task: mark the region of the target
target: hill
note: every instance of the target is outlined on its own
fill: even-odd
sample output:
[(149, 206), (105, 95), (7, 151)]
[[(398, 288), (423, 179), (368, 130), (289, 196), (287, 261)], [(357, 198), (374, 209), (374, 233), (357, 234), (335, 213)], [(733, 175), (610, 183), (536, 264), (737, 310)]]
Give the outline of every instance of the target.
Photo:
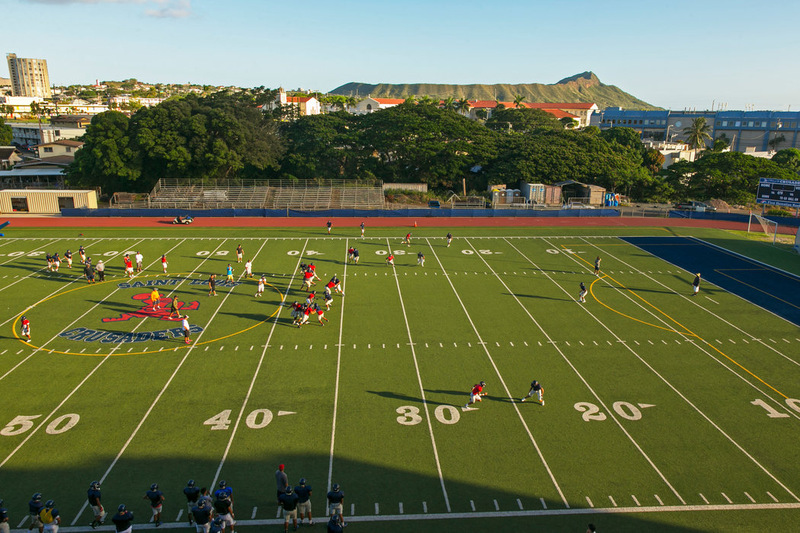
[(629, 109), (651, 110), (659, 108), (641, 100), (615, 86), (603, 84), (593, 72), (585, 72), (561, 80), (554, 84), (472, 84), (468, 85), (446, 84), (373, 84), (350, 82), (330, 91), (330, 94), (361, 97), (404, 98), (412, 95), (419, 97), (426, 95), (435, 98), (467, 98), (471, 100), (490, 100), (513, 101), (516, 94), (524, 96), (526, 102), (594, 102), (602, 109), (617, 106)]

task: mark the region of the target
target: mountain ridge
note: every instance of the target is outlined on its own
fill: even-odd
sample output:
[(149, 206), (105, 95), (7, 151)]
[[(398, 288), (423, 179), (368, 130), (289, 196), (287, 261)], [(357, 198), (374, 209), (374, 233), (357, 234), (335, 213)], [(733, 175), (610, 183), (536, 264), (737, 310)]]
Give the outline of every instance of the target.
[(350, 82), (333, 89), (329, 94), (360, 97), (393, 98), (421, 97), (426, 96), (443, 99), (450, 97), (474, 100), (488, 100), (513, 101), (516, 95), (523, 95), (527, 103), (558, 103), (591, 102), (597, 104), (600, 109), (608, 107), (622, 107), (626, 109), (649, 110), (661, 109), (630, 94), (613, 85), (606, 85), (590, 70), (563, 79), (554, 84), (531, 83), (525, 84), (439, 84), (417, 83), (398, 84)]

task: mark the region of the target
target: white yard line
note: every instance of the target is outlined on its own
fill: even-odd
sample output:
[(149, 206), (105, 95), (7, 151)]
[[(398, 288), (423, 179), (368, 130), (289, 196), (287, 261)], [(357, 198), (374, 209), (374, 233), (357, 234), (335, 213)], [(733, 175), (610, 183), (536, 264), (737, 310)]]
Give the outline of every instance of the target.
[[(419, 368), (414, 341), (411, 333), (407, 315), (396, 269), (394, 265), (392, 265), (393, 276), (396, 282), (397, 289), (405, 324), (409, 343), (414, 364), (420, 393), (424, 409), (426, 414), (425, 418), (427, 423), (436, 465), (437, 471), (445, 502), (447, 511), (451, 511), (450, 502), (446, 488), (431, 420), (429, 405), (425, 393)], [(390, 254), (392, 253), (392, 248), (388, 238), (386, 240), (388, 249)], [(426, 240), (429, 246), (431, 244)]]
[[(800, 420), (800, 414), (772, 396), (768, 391), (764, 391), (755, 383), (740, 373), (727, 362), (706, 349), (701, 344), (712, 346), (711, 342), (699, 336), (682, 326), (686, 333), (677, 330), (676, 325), (667, 321), (662, 317), (656, 314), (653, 310), (642, 305), (640, 301), (634, 299), (621, 288), (606, 281), (609, 287), (615, 289), (623, 296), (655, 319), (663, 324), (686, 342), (693, 344), (696, 348), (772, 402), (779, 408), (795, 418)], [(790, 358), (782, 354), (775, 348), (730, 323), (726, 320), (700, 305), (690, 297), (678, 293), (666, 285), (646, 275), (655, 283), (680, 296), (685, 300), (707, 312), (719, 320), (747, 335), (757, 342), (793, 363), (799, 364)], [(618, 258), (604, 251), (609, 256), (619, 260)], [(766, 383), (757, 378), (762, 384)], [(723, 343), (716, 339), (719, 344)]]
[[(768, 476), (794, 498), (800, 503), (800, 499), (793, 492), (762, 465), (758, 461), (719, 426), (713, 421), (698, 407), (692, 402), (670, 382), (652, 366), (627, 343), (619, 343), (626, 349), (672, 390), (701, 416), (756, 465)], [(585, 307), (580, 307), (601, 326), (605, 329), (617, 340), (621, 340), (614, 330), (610, 328)], [(542, 271), (548, 278), (566, 294), (571, 294), (559, 284), (546, 272)], [(539, 268), (533, 261), (510, 243), (509, 244), (524, 258), (534, 266)], [(570, 257), (570, 260), (577, 262), (575, 258)]]
[[(335, 445), (336, 427), (338, 415), (338, 405), (341, 367), (342, 347), (345, 298), (341, 298), (341, 312), (340, 325), (338, 333), (337, 351), (336, 374), (334, 390), (334, 395), (332, 419), (331, 440), (329, 455), (329, 462), (327, 484), (328, 491), (331, 491), (334, 453)], [(345, 259), (341, 284), (344, 284), (347, 277), (347, 269), (349, 258), (347, 251), (349, 248), (349, 239), (346, 239), (345, 246)]]
[[(567, 500), (563, 493), (538, 444), (518, 407), (488, 349), (486, 343), (472, 320), (471, 316), (467, 309), (435, 250), (430, 244), (429, 238), (426, 240), (438, 264), (460, 304), (476, 336), (488, 359), (495, 371), (505, 391), (507, 396), (511, 401), (515, 411), (539, 457), (562, 501), (565, 506), (569, 507)], [(465, 238), (465, 240), (474, 251), (474, 247)]]
[[(215, 487), (220, 476), (222, 469), (229, 454), (232, 444), (237, 432), (261, 369), (272, 337), (278, 323), (283, 304), (291, 288), (297, 269), (297, 264), (294, 272), (289, 281), (281, 303), (278, 309), (258, 363), (251, 379), (250, 384), (231, 432), (230, 436), (215, 474), (212, 482), (210, 486)], [(262, 250), (268, 239), (265, 239), (258, 251), (253, 257), (254, 260)], [(298, 259), (298, 265), (302, 258), (302, 254), (305, 250), (305, 244)], [(230, 292), (224, 297), (227, 298)]]

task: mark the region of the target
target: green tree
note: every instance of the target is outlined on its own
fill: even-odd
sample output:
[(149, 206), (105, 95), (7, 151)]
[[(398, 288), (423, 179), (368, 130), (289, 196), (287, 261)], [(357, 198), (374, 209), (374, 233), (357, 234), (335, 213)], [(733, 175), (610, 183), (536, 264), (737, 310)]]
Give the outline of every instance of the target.
[(690, 148), (694, 149), (696, 152), (700, 149), (706, 147), (706, 141), (711, 139), (711, 126), (707, 123), (706, 118), (701, 116), (694, 119), (691, 125), (683, 129), (683, 132), (687, 137), (686, 141)]
[(486, 122), (486, 127), (496, 131), (507, 131), (517, 133), (529, 133), (544, 130), (563, 130), (561, 123), (552, 115), (540, 109), (522, 108), (495, 109), (490, 118)]
[(443, 100), (440, 107), (445, 110), (452, 111), (456, 110), (456, 102), (455, 98), (451, 97), (447, 97), (447, 98)]
[(665, 162), (665, 156), (660, 151), (653, 148), (649, 148), (644, 151), (643, 158), (643, 166), (648, 169), (651, 173), (655, 174), (659, 172)]
[(768, 141), (768, 145), (772, 151), (777, 151), (777, 146), (781, 143), (786, 141), (785, 136), (782, 134), (778, 135), (776, 135)]
[(513, 99), (514, 104), (517, 109), (521, 108), (523, 106), (523, 102), (526, 98), (525, 96), (518, 94), (514, 96), (514, 101)]
[(471, 108), (471, 104), (467, 98), (460, 98), (456, 103), (456, 109), (460, 112), (466, 116), (468, 116)]
[(285, 155), (280, 162), (282, 175), (302, 179), (338, 179), (359, 177), (359, 157), (354, 148), (357, 125), (360, 118), (345, 112), (340, 111), (335, 113), (302, 117), (296, 121), (283, 123), (280, 128), (281, 137), (285, 141), (287, 149)]
[(488, 119), (489, 114), (487, 110), (487, 109), (482, 107), (476, 110), (475, 115), (478, 119), (485, 121)]
[(152, 183), (140, 181), (141, 173), (131, 164), (136, 155), (128, 136), (129, 117), (117, 111), (109, 111), (95, 116), (87, 129), (83, 139), (85, 143), (81, 150), (77, 151), (74, 160), (67, 169), (67, 182), (71, 185), (82, 187), (100, 187), (107, 192), (130, 191), (146, 191), (152, 187)]
[(789, 148), (778, 151), (771, 159), (775, 163), (788, 170), (795, 173), (800, 174), (800, 150), (793, 148)]
[(13, 137), (12, 130), (10, 126), (6, 125), (4, 119), (0, 116), (0, 146), (6, 146), (10, 145)]

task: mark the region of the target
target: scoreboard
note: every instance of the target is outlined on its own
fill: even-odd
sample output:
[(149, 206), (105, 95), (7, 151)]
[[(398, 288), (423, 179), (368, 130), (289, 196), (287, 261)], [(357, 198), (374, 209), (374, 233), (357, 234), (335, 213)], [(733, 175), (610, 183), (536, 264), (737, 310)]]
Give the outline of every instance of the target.
[(761, 204), (785, 206), (800, 208), (800, 181), (794, 180), (785, 180), (769, 178), (760, 178), (756, 199), (757, 203)]

